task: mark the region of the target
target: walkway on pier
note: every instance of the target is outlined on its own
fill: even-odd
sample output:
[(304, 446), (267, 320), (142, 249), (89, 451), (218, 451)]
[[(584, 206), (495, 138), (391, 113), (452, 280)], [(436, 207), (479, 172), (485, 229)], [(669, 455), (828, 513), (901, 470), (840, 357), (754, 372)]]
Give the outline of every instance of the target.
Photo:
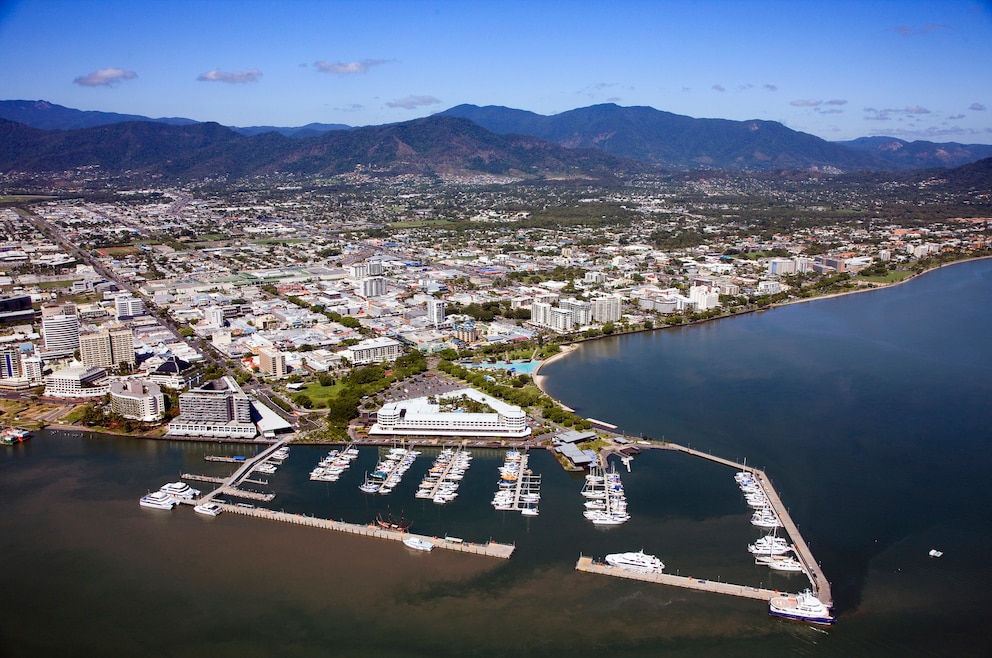
[[(656, 444), (651, 442), (650, 448), (674, 450), (705, 459), (741, 470), (751, 472), (762, 488), (773, 510), (780, 520), (792, 543), (799, 562), (800, 561), (818, 599), (828, 607), (832, 607), (833, 603), (830, 584), (798, 529), (764, 471), (753, 467), (673, 443)], [(642, 441), (637, 447), (646, 446)]]
[(595, 573), (628, 579), (656, 583), (689, 589), (711, 592), (759, 600), (768, 601), (774, 596), (779, 595), (778, 591), (715, 581), (662, 573), (645, 573), (611, 566), (606, 564), (595, 562), (590, 557), (580, 557), (576, 564), (575, 569), (582, 572)]
[(263, 508), (255, 508), (226, 504), (219, 504), (225, 512), (299, 525), (342, 532), (357, 535), (401, 542), (409, 538), (418, 538), (433, 544), (436, 548), (509, 560), (516, 546), (491, 542), (483, 544), (461, 541), (452, 541), (447, 539), (381, 529), (373, 525), (361, 525), (301, 515), (275, 511)]
[[(267, 502), (274, 498), (276, 494), (266, 494), (238, 489), (237, 485), (252, 472), (256, 465), (268, 458), (273, 452), (286, 445), (289, 441), (282, 440), (272, 444), (253, 457), (245, 460), (237, 460), (241, 465), (235, 472), (220, 482), (218, 488), (206, 494), (195, 502), (198, 504), (210, 502), (216, 496), (222, 493), (234, 496)], [(213, 461), (223, 461), (219, 459)]]

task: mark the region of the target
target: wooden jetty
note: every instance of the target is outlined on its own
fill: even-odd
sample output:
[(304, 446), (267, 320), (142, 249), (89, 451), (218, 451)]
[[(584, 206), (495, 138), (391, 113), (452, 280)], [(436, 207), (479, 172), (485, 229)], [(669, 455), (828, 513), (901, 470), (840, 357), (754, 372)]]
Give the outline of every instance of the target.
[(199, 474), (184, 473), (180, 474), (180, 479), (184, 480), (197, 481), (217, 484), (221, 484), (225, 483), (227, 478), (218, 477)]
[(219, 503), (222, 509), (226, 512), (276, 521), (357, 535), (401, 542), (409, 538), (417, 538), (431, 543), (436, 548), (496, 558), (509, 559), (514, 551), (516, 546), (491, 541), (487, 543), (475, 543), (381, 529), (374, 525), (361, 525), (302, 515), (275, 511), (264, 508), (248, 507)]
[(768, 601), (774, 596), (778, 595), (779, 591), (702, 579), (662, 573), (645, 573), (617, 567), (597, 562), (588, 557), (580, 557), (575, 566), (576, 570), (589, 573), (595, 573), (633, 580), (656, 583), (688, 589), (710, 592), (758, 600)]

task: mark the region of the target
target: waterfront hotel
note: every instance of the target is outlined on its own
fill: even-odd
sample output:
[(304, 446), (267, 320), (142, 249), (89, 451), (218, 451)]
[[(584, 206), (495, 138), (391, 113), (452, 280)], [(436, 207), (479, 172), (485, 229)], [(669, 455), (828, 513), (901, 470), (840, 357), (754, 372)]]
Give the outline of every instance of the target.
[(531, 434), (531, 429), (526, 423), (526, 413), (519, 407), (509, 404), (470, 388), (446, 393), (445, 398), (457, 398), (463, 395), (494, 409), (494, 413), (443, 412), (437, 403), (426, 397), (387, 403), (377, 411), (377, 421), (369, 431), (370, 436), (432, 436), (457, 437), (525, 438)]

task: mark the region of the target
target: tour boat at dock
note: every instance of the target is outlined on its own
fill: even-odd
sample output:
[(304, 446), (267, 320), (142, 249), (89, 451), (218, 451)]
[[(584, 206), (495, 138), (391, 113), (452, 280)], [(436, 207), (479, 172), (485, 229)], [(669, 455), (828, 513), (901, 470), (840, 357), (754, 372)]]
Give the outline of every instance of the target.
[(12, 445), (25, 442), (33, 436), (28, 431), (12, 427), (8, 427), (0, 435), (0, 441), (5, 445)]
[(784, 594), (772, 597), (769, 602), (769, 615), (792, 620), (824, 625), (831, 625), (836, 619), (830, 615), (828, 607), (818, 599), (812, 591), (808, 589), (798, 594)]
[(665, 566), (660, 559), (655, 556), (646, 554), (642, 551), (611, 554), (607, 555), (605, 559), (608, 564), (612, 566), (628, 570), (646, 573), (661, 573)]
[(404, 545), (412, 549), (427, 552), (433, 550), (434, 546), (432, 542), (416, 537), (410, 537), (403, 540)]
[(174, 497), (162, 491), (156, 491), (143, 496), (139, 501), (140, 506), (155, 509), (172, 510), (177, 503)]
[(181, 499), (191, 500), (199, 496), (201, 492), (180, 481), (165, 484), (161, 487), (160, 491), (171, 496), (177, 501)]
[(217, 516), (222, 512), (222, 508), (217, 503), (205, 503), (194, 506), (194, 511), (200, 514), (210, 516)]

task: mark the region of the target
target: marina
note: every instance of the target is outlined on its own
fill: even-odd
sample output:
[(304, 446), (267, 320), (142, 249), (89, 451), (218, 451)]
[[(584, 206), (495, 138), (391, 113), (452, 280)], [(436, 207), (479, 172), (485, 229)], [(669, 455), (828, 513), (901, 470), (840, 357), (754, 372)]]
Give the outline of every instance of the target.
[(471, 463), (471, 453), (460, 446), (456, 448), (446, 448), (442, 449), (429, 471), (424, 477), (415, 495), (416, 498), (429, 499), (438, 504), (444, 504), (455, 499), (460, 482)]
[(413, 449), (401, 448), (391, 448), (379, 462), (371, 474), (367, 474), (363, 484), (358, 487), (364, 493), (376, 493), (384, 495), (391, 493), (395, 486), (399, 484), (403, 476), (421, 453)]
[(501, 511), (518, 511), (525, 516), (537, 516), (539, 512), (538, 507), (540, 496), (541, 476), (532, 472), (528, 467), (528, 454), (512, 448), (506, 453), (503, 465), (499, 468), (500, 476), (498, 483), (498, 489), (491, 502), (495, 509)]

